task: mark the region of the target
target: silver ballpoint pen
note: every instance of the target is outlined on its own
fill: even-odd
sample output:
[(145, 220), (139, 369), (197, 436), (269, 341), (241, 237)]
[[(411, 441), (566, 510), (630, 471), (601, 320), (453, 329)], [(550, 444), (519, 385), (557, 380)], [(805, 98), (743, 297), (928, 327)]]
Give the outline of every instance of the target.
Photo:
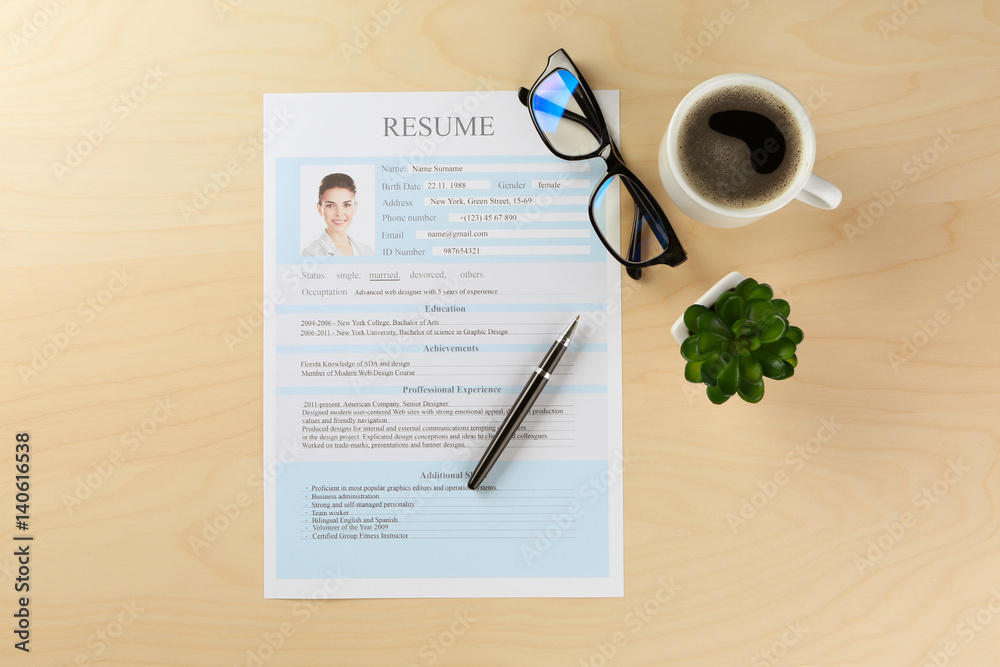
[(508, 412), (498, 429), (471, 476), (467, 487), (472, 490), (478, 489), (531, 409), (533, 405), (547, 383), (567, 348), (577, 325), (580, 316), (577, 316), (551, 346), (543, 359), (533, 371), (526, 384)]

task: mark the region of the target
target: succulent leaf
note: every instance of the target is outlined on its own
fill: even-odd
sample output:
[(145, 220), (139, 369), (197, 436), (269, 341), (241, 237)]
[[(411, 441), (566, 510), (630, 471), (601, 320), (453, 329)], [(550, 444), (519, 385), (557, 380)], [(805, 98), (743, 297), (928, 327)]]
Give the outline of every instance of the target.
[(706, 310), (698, 314), (696, 324), (700, 332), (710, 332), (725, 338), (732, 338), (732, 333), (729, 328), (718, 314), (709, 310)]
[(713, 386), (718, 384), (718, 376), (724, 367), (724, 365), (717, 357), (715, 358), (704, 362), (701, 368), (702, 380), (706, 385)]
[(776, 379), (781, 379), (786, 374), (786, 363), (774, 354), (762, 350), (758, 350), (755, 356), (761, 365), (763, 375), (769, 378)]
[(760, 284), (750, 291), (748, 299), (760, 299), (770, 301), (773, 297), (773, 291), (768, 284)]
[(787, 326), (787, 319), (776, 313), (767, 317), (762, 323), (761, 328), (760, 339), (761, 343), (772, 343), (779, 340), (785, 333)]
[(681, 354), (685, 360), (693, 362), (702, 361), (709, 357), (707, 354), (698, 352), (697, 346), (700, 334), (694, 334), (685, 339), (681, 346)]
[(715, 307), (717, 313), (728, 301), (737, 296), (733, 290), (728, 290), (730, 291), (723, 292), (719, 297), (716, 302)]
[(797, 356), (794, 354), (784, 360), (788, 363), (788, 364), (794, 368), (797, 366)]
[(726, 394), (716, 386), (709, 386), (707, 390), (707, 395), (712, 402), (717, 405), (725, 403), (733, 394)]
[(736, 296), (731, 292), (727, 294), (732, 294), (732, 298), (728, 299), (721, 307), (717, 304), (717, 309), (726, 325), (731, 328), (742, 316), (743, 312), (743, 300)]
[(746, 312), (747, 319), (760, 323), (769, 316), (775, 313), (774, 307), (769, 300), (758, 299), (752, 299), (747, 301)]
[(760, 380), (763, 372), (760, 362), (752, 355), (748, 355), (740, 358), (740, 370), (741, 380), (745, 382), (755, 382)]
[(700, 331), (697, 327), (697, 318), (704, 312), (710, 312), (708, 308), (699, 304), (694, 304), (687, 308), (684, 314), (684, 322), (686, 326), (691, 333), (697, 333)]
[(700, 361), (689, 361), (685, 367), (684, 375), (686, 380), (693, 383), (702, 383), (702, 376), (701, 369), (704, 363)]
[(801, 344), (804, 337), (802, 330), (798, 327), (790, 325), (786, 332), (786, 336), (792, 342), (797, 345)]
[(751, 278), (746, 278), (737, 286), (735, 291), (737, 296), (741, 297), (746, 302), (751, 291), (758, 286), (757, 281)]
[(784, 360), (788, 359), (794, 355), (797, 347), (787, 338), (782, 338), (776, 341), (761, 345), (762, 349), (775, 355)]
[(741, 382), (738, 392), (739, 396), (744, 400), (751, 403), (756, 403), (760, 401), (764, 394), (764, 382), (759, 378), (756, 382)]
[(790, 377), (794, 374), (794, 367), (782, 360), (782, 366), (779, 373), (781, 374), (771, 379), (780, 380), (786, 379)]
[(725, 393), (731, 395), (735, 393), (739, 386), (740, 375), (738, 358), (728, 354), (729, 358), (725, 363), (718, 375), (717, 382), (719, 389)]
[(790, 304), (786, 300), (782, 299), (773, 299), (772, 302), (776, 312), (777, 312), (787, 319), (790, 315)]
[(725, 339), (717, 334), (710, 332), (702, 332), (697, 335), (696, 351), (699, 355), (706, 356), (718, 351), (720, 346)]
[(729, 346), (729, 351), (735, 355), (743, 357), (744, 356), (749, 356), (751, 352), (746, 340), (738, 339), (731, 342)]

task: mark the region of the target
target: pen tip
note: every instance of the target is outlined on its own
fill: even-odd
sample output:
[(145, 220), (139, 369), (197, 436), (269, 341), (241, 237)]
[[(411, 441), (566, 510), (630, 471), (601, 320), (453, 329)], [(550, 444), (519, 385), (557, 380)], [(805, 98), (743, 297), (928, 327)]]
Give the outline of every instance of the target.
[(564, 344), (568, 344), (568, 342), (572, 337), (575, 330), (578, 324), (580, 316), (578, 314), (573, 321), (569, 324), (563, 332), (560, 338), (564, 343)]

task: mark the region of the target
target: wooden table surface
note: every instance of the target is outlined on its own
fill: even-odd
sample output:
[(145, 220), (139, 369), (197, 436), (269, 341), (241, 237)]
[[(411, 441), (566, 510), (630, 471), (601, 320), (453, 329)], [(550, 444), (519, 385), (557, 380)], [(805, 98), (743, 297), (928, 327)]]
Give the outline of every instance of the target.
[[(1000, 467), (998, 461), (1000, 130), (1000, 6), (994, 0), (728, 0), (625, 3), (584, 0), (322, 2), (11, 0), (0, 8), (6, 43), (0, 52), (0, 275), (3, 279), (0, 492), (0, 663), (7, 665), (818, 665), (996, 665), (1000, 660)], [(230, 351), (225, 336), (254, 318), (262, 298), (262, 94), (268, 92), (474, 90), (485, 80), (503, 91), (531, 83), (555, 48), (565, 47), (594, 87), (621, 89), (622, 153), (662, 201), (690, 255), (684, 266), (651, 270), (624, 302), (625, 599), (504, 599), (265, 601), (262, 595), (262, 341), (259, 327)], [(665, 200), (655, 164), (659, 141), (674, 106), (698, 82), (731, 70), (757, 73), (785, 84), (809, 106), (818, 138), (817, 172), (843, 189), (843, 205), (830, 213), (796, 203), (750, 226), (725, 231), (694, 223)], [(792, 304), (792, 321), (807, 332), (795, 378), (770, 385), (763, 403), (714, 406), (682, 377), (683, 363), (667, 329), (684, 307), (731, 269), (769, 283)], [(16, 534), (30, 534), (30, 655), (14, 649), (16, 563)], [(14, 438), (23, 431), (31, 437), (31, 503), (28, 533), (15, 530)], [(227, 183), (211, 180), (233, 160), (241, 169)]]

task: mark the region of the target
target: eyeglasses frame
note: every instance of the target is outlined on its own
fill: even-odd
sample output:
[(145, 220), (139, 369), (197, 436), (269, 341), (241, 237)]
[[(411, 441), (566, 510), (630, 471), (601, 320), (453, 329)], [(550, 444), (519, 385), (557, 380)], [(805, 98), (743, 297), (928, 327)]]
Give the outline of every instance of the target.
[[(530, 89), (521, 87), (518, 92), (519, 99), (528, 109), (533, 125), (547, 148), (558, 157), (570, 161), (580, 161), (599, 157), (606, 163), (606, 172), (592, 192), (588, 207), (590, 221), (599, 238), (610, 254), (626, 267), (627, 274), (634, 279), (641, 278), (641, 269), (652, 265), (665, 264), (675, 267), (685, 261), (687, 256), (665, 213), (646, 186), (626, 165), (617, 146), (611, 136), (605, 119), (593, 91), (563, 48), (550, 55), (545, 69)], [(592, 130), (597, 130), (600, 142), (597, 148), (585, 155), (572, 156), (561, 153), (549, 143), (540, 127), (530, 104), (539, 85), (551, 74), (560, 69), (566, 70), (578, 80), (583, 96), (576, 98), (583, 108), (585, 115), (576, 121)], [(651, 231), (661, 239), (665, 236), (668, 242), (664, 252), (650, 260), (642, 261), (627, 260), (614, 250), (605, 238), (594, 217), (594, 202), (603, 185), (616, 176), (624, 176), (622, 180), (637, 205), (627, 256), (632, 257), (638, 252), (641, 239), (643, 219), (653, 215), (647, 222)]]

